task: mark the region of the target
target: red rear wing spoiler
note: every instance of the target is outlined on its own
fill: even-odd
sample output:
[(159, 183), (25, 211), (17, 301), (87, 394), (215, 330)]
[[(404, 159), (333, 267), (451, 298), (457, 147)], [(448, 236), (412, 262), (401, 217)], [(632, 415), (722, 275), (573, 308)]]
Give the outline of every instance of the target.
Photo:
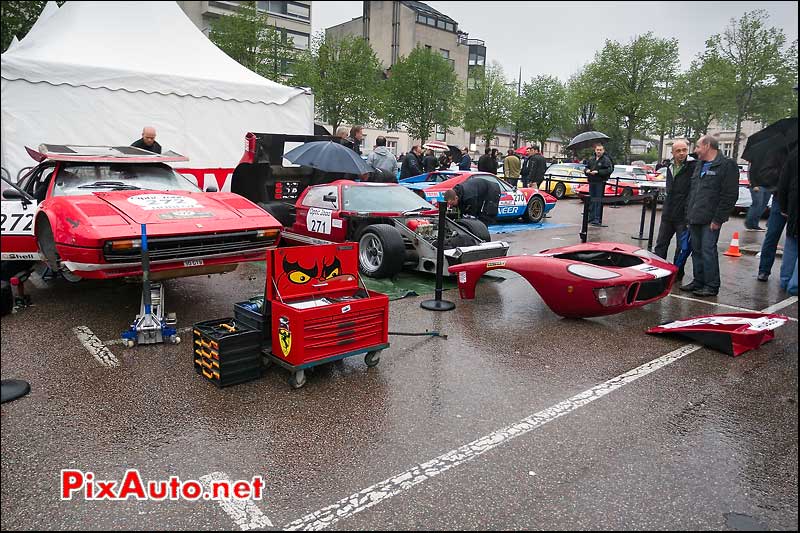
[(40, 162), (46, 160), (76, 162), (155, 163), (182, 162), (190, 161), (187, 157), (172, 151), (161, 154), (154, 153), (138, 148), (130, 146), (89, 146), (69, 145), (41, 144), (37, 151), (25, 146), (27, 152), (35, 161)]

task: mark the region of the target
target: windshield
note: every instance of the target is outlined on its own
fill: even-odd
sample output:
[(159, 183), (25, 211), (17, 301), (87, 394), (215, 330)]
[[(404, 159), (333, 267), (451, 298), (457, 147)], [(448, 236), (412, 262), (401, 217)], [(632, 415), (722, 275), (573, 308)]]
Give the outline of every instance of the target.
[(66, 164), (60, 169), (53, 192), (54, 196), (88, 195), (95, 191), (128, 190), (139, 190), (178, 191), (200, 192), (198, 188), (187, 179), (165, 164), (159, 163), (148, 164), (144, 163), (79, 163), (77, 164)]
[(435, 209), (432, 205), (410, 190), (402, 186), (378, 186), (362, 185), (356, 186), (346, 185), (342, 187), (343, 197), (342, 210), (358, 212), (401, 212), (431, 210)]

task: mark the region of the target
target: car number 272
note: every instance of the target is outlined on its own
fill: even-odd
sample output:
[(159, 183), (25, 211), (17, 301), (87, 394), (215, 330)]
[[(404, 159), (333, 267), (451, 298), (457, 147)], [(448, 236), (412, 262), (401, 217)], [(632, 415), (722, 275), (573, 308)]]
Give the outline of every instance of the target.
[(27, 234), (31, 233), (33, 220), (33, 213), (2, 213), (0, 216), (0, 231), (7, 234)]

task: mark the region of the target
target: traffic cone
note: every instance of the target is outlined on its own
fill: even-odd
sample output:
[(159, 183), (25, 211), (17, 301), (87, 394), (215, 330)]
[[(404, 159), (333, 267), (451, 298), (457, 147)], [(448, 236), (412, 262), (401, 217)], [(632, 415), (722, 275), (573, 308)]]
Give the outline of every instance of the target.
[(742, 255), (739, 248), (739, 232), (734, 232), (731, 243), (728, 250), (723, 255), (734, 257), (741, 257)]

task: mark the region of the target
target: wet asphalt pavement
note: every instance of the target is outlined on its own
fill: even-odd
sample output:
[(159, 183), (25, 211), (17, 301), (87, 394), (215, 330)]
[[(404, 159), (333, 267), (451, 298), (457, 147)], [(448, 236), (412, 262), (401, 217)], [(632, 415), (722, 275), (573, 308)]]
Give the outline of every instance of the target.
[[(103, 367), (79, 341), (72, 328), (85, 325), (102, 341), (116, 340), (139, 309), (140, 286), (121, 282), (40, 282), (28, 286), (35, 305), (2, 319), (2, 377), (28, 380), (32, 394), (2, 407), (2, 529), (229, 529), (314, 526), (305, 516), (340, 502), (332, 514), (315, 514), (332, 529), (523, 529), (796, 530), (798, 526), (797, 321), (777, 329), (775, 340), (736, 359), (704, 348), (508, 440), (488, 440), (448, 457), (453, 466), (425, 465), (415, 483), (394, 483), (396, 491), (374, 486), (349, 507), (339, 501), (543, 411), (686, 345), (690, 341), (643, 333), (650, 326), (689, 316), (732, 311), (715, 303), (759, 310), (783, 301), (781, 313), (797, 319), (799, 305), (778, 288), (779, 259), (768, 284), (755, 281), (757, 258), (749, 254), (737, 259), (720, 256), (723, 284), (719, 296), (700, 302), (674, 297), (622, 314), (586, 320), (567, 320), (554, 315), (522, 277), (507, 272), (502, 281), (481, 282), (475, 301), (460, 301), (455, 289), (444, 293), (458, 308), (439, 314), (420, 309), (419, 303), (431, 295), (390, 302), (390, 332), (440, 331), (449, 338), (392, 336), (378, 366), (368, 370), (360, 356), (314, 370), (302, 390), (287, 386), (288, 373), (272, 367), (261, 380), (218, 390), (193, 371), (189, 334), (183, 344), (123, 348), (119, 343), (107, 345), (121, 366)], [(144, 479), (156, 480), (176, 475), (185, 480), (223, 471), (231, 480), (265, 476), (265, 498), (249, 508), (226, 509), (214, 501), (60, 501), (58, 472), (66, 467), (94, 472), (97, 479), (120, 480), (127, 468), (138, 468)], [(166, 310), (177, 312), (179, 327), (232, 314), (232, 305), (263, 290), (263, 268), (250, 264), (228, 275), (167, 281)], [(499, 235), (510, 242), (512, 255), (578, 243), (580, 203), (560, 201), (549, 220), (566, 226)], [(606, 228), (590, 230), (590, 240), (631, 241), (638, 230), (640, 207), (633, 205), (605, 211)], [(723, 252), (736, 230), (743, 246), (761, 240), (764, 234), (744, 233), (742, 216), (724, 224), (719, 246)]]

